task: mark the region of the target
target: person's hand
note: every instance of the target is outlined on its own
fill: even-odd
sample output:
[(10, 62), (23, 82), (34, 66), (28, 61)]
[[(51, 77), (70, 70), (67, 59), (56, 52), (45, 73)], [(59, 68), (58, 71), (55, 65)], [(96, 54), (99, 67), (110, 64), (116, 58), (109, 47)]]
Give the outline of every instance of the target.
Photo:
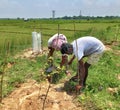
[(71, 72), (67, 70), (66, 72), (65, 70), (65, 72), (67, 76), (71, 76)]

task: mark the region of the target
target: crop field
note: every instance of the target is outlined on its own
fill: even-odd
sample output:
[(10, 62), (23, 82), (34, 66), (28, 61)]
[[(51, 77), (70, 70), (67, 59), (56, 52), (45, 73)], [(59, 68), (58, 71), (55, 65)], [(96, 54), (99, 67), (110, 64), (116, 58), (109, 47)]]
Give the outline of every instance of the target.
[[(82, 92), (82, 94), (76, 97), (77, 103), (79, 103), (82, 109), (83, 110), (120, 110), (120, 20), (106, 20), (102, 19), (96, 20), (59, 20), (61, 19), (56, 20), (48, 19), (44, 20), (40, 19), (31, 19), (27, 21), (20, 19), (0, 19), (0, 76), (0, 102), (6, 98), (17, 88), (19, 88), (19, 85), (26, 82), (29, 79), (35, 80), (37, 83), (41, 83), (45, 80), (42, 75), (44, 71), (45, 65), (47, 61), (47, 52), (48, 54), (47, 46), (47, 42), (50, 37), (56, 33), (60, 33), (64, 34), (67, 38), (69, 43), (73, 41), (73, 40), (83, 36), (94, 36), (100, 39), (106, 45), (106, 50), (99, 62), (97, 64), (90, 67), (87, 82), (87, 86)], [(21, 57), (24, 53), (32, 48), (32, 32), (41, 32), (42, 38), (42, 45), (43, 53), (34, 57), (30, 58), (25, 57)], [(55, 52), (54, 57), (53, 55), (55, 65), (59, 66), (59, 62), (61, 58), (60, 52)], [(76, 74), (77, 68), (77, 61), (75, 60), (69, 69), (72, 73), (72, 75)], [(71, 84), (70, 87), (68, 85), (63, 91), (71, 92), (71, 88), (75, 84)], [(62, 82), (65, 82), (66, 79), (70, 79), (68, 77), (63, 75)], [(57, 84), (62, 83), (58, 81)], [(0, 108), (2, 105), (0, 103)], [(6, 109), (9, 110), (11, 109)]]

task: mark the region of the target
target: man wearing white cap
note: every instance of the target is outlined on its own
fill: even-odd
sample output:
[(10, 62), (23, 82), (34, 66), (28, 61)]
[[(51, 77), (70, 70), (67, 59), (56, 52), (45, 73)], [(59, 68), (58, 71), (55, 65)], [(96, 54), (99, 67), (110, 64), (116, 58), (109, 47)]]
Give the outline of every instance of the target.
[[(49, 48), (48, 59), (51, 55), (52, 57), (55, 50), (57, 51), (60, 51), (61, 50), (61, 46), (63, 43), (67, 43), (67, 39), (65, 35), (63, 34), (58, 34), (58, 33), (54, 35), (48, 40), (48, 50)], [(62, 60), (60, 64), (61, 67), (66, 63), (68, 59), (67, 60), (67, 55), (66, 54), (62, 54)]]

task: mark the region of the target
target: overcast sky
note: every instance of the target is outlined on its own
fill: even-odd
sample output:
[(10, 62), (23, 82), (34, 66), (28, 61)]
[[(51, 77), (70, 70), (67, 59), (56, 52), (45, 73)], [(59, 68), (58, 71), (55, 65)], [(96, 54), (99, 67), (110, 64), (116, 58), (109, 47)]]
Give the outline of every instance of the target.
[(76, 16), (80, 15), (80, 9), (81, 11), (81, 15), (86, 16), (120, 16), (120, 0), (0, 0), (0, 18), (18, 18), (16, 17), (25, 18), (48, 18), (52, 17), (52, 10), (55, 10), (55, 17), (72, 16)]

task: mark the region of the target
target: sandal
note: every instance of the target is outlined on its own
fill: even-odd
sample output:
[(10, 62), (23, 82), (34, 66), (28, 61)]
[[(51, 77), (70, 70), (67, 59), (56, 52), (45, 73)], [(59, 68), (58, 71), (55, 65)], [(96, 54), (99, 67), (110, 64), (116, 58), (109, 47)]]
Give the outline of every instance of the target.
[(78, 76), (74, 76), (69, 80), (71, 81), (76, 82), (80, 81), (79, 80)]

